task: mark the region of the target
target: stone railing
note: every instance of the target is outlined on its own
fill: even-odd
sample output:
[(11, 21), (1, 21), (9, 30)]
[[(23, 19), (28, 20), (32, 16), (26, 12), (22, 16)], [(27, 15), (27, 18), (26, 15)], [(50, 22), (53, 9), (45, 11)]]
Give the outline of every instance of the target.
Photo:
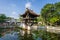
[(60, 27), (57, 27), (47, 26), (47, 30), (48, 32), (57, 33), (59, 34), (60, 32)]

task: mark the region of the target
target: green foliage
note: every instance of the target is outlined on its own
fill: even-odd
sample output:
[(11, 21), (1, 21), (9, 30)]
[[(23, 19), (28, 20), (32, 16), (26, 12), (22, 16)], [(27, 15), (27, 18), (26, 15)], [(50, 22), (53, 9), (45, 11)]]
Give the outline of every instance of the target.
[(35, 38), (39, 37), (43, 39), (41, 40), (59, 40), (59, 38), (57, 37), (60, 37), (60, 36), (58, 36), (60, 34), (58, 34), (47, 32), (43, 30), (38, 30), (40, 31), (33, 31), (33, 33), (37, 36)]
[(56, 18), (51, 18), (50, 21), (52, 23), (56, 22), (57, 20), (58, 22), (58, 18), (54, 17)]
[[(46, 24), (50, 24), (54, 25), (52, 24), (58, 25), (59, 24), (60, 26), (60, 2), (53, 4), (47, 4), (43, 7), (45, 8), (42, 8), (41, 15), (43, 19)], [(57, 24), (54, 23), (59, 23)]]
[(20, 14), (19, 16), (19, 20), (22, 21), (22, 18)]
[(0, 14), (0, 22), (5, 22), (6, 20), (5, 19), (7, 18), (6, 15), (2, 14)]

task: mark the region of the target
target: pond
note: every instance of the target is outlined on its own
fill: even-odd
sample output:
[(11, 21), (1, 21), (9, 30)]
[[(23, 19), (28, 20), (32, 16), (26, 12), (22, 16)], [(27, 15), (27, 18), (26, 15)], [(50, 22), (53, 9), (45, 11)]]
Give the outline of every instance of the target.
[(50, 33), (45, 31), (46, 30), (26, 30), (18, 28), (10, 29), (9, 28), (5, 29), (1, 28), (0, 31), (0, 40), (59, 40), (60, 36), (59, 34)]

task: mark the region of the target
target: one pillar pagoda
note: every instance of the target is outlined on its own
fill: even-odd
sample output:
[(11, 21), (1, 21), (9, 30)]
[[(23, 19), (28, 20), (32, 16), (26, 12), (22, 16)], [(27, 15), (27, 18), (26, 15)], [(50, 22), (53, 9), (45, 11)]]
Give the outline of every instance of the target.
[(26, 8), (26, 9), (25, 13), (21, 15), (22, 19), (23, 24), (24, 22), (25, 29), (26, 29), (30, 30), (31, 29), (31, 25), (32, 27), (33, 25), (39, 23), (37, 21), (37, 17), (39, 17), (39, 15), (34, 12), (33, 11), (33, 10)]

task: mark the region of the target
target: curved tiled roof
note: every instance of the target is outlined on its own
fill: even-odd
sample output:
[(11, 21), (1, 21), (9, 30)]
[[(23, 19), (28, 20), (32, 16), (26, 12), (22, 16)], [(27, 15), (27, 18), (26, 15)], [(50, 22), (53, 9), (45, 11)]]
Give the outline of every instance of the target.
[(24, 16), (28, 13), (37, 17), (40, 16), (33, 11), (33, 10), (26, 8), (26, 9), (25, 13), (20, 16)]

